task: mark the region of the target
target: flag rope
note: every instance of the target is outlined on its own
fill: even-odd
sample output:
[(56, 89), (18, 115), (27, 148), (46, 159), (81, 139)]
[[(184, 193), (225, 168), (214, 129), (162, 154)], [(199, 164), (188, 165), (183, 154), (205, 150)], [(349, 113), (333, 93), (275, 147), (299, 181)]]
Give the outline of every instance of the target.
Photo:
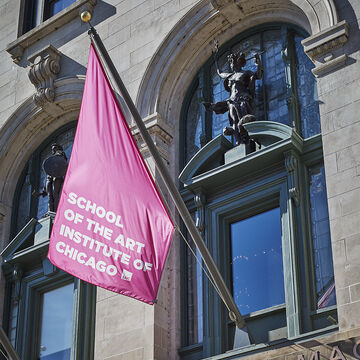
[(175, 228), (181, 236), (189, 248), (191, 252), (200, 266), (206, 276), (211, 284), (212, 284), (217, 293), (226, 306), (228, 311), (230, 312), (231, 310), (228, 306), (223, 297), (220, 291), (210, 276), (210, 274), (208, 274), (206, 270), (201, 263), (195, 252), (192, 248), (190, 244), (184, 235), (181, 231), (178, 225), (175, 222)]

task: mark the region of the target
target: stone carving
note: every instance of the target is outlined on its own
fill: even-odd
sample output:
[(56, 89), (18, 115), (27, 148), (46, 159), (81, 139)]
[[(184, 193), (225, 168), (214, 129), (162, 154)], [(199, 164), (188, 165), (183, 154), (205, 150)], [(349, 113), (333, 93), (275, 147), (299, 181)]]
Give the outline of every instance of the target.
[(200, 193), (199, 193), (194, 196), (194, 202), (197, 210), (196, 211), (196, 226), (198, 229), (201, 235), (204, 236), (205, 228), (205, 205), (206, 199), (204, 194)]
[(32, 196), (48, 196), (48, 212), (55, 212), (59, 203), (62, 186), (64, 181), (64, 177), (66, 173), (67, 167), (67, 158), (62, 146), (55, 143), (56, 144), (52, 144), (52, 155), (45, 159), (43, 166), (45, 172), (47, 176), (46, 183), (41, 193), (34, 191)]
[(47, 102), (53, 102), (55, 98), (55, 94), (54, 81), (60, 71), (60, 64), (59, 64), (61, 55), (60, 52), (51, 45), (45, 48), (33, 55), (28, 60), (32, 63), (28, 75), (31, 82), (36, 87), (36, 92), (33, 96), (33, 100), (37, 106), (43, 106)]
[(347, 59), (347, 55), (343, 53), (342, 49), (344, 45), (348, 40), (349, 34), (349, 27), (345, 20), (344, 20), (329, 28), (305, 39), (302, 42), (305, 52), (316, 65), (312, 71), (314, 75), (318, 77), (345, 65)]
[(290, 198), (294, 201), (295, 205), (298, 206), (300, 201), (299, 183), (298, 178), (298, 162), (297, 155), (292, 151), (288, 151), (290, 152), (285, 153), (285, 166), (288, 173), (289, 191)]
[[(224, 80), (224, 89), (230, 93), (230, 97), (226, 100), (215, 103), (203, 103), (207, 111), (213, 111), (217, 114), (222, 114), (228, 111), (229, 125), (223, 129), (223, 135), (234, 135), (236, 143), (236, 145), (243, 144), (247, 145), (252, 141), (254, 150), (256, 146), (249, 136), (244, 124), (255, 121), (255, 106), (254, 102), (255, 92), (255, 84), (256, 80), (261, 79), (263, 75), (263, 69), (261, 65), (259, 53), (247, 59), (244, 53), (233, 53), (228, 56), (228, 60), (231, 71), (230, 73), (225, 73), (220, 70), (217, 59), (218, 47), (216, 41), (215, 46), (216, 50), (214, 56), (218, 75)], [(257, 68), (257, 72), (253, 72), (249, 70), (242, 70), (246, 62), (254, 57)]]

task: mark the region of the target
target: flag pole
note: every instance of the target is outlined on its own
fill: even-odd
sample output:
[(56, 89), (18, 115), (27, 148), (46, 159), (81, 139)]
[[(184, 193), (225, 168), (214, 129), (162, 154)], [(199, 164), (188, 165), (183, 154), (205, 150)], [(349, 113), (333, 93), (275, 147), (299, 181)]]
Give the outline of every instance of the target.
[[(215, 284), (221, 295), (222, 299), (229, 311), (229, 317), (235, 323), (238, 328), (246, 331), (246, 325), (234, 300), (213, 259), (198, 230), (181, 196), (157, 149), (143, 122), (141, 117), (130, 96), (101, 39), (94, 27), (90, 24), (91, 14), (85, 11), (81, 16), (82, 21), (89, 23), (90, 29), (88, 33), (100, 54), (103, 61), (114, 80), (116, 85), (122, 96), (131, 114), (148, 149), (154, 160), (157, 169), (175, 205), (178, 212), (198, 250)], [(250, 342), (248, 334), (245, 341), (242, 345), (249, 345)]]
[(6, 335), (6, 334), (1, 326), (0, 327), (0, 344), (3, 345), (4, 348), (7, 353), (11, 358), (13, 360), (20, 360), (20, 359), (17, 353), (13, 347), (10, 341)]

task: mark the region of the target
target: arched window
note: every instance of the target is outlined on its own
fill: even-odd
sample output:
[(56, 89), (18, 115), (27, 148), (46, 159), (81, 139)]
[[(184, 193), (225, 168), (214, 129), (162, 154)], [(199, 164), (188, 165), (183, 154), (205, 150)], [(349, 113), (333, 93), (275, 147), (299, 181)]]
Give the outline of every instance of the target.
[[(304, 53), (301, 41), (306, 35), (301, 29), (287, 24), (269, 24), (249, 30), (219, 48), (219, 69), (228, 73), (227, 54), (243, 51), (250, 58), (256, 53), (260, 54), (265, 76), (255, 83), (256, 121), (245, 125), (250, 136), (261, 143), (262, 147), (248, 155), (241, 145), (236, 147), (232, 138), (222, 135), (223, 128), (228, 125), (228, 113), (220, 115), (205, 111), (202, 101), (214, 103), (228, 99), (229, 95), (217, 74), (213, 56), (203, 65), (190, 87), (183, 104), (180, 133), (182, 157), (180, 166), (183, 170), (179, 177), (184, 186), (182, 194), (224, 279), (233, 293), (234, 299), (246, 322), (255, 344), (284, 341), (306, 333), (333, 329), (337, 319), (333, 269), (319, 111), (315, 78), (311, 71), (313, 64)], [(189, 238), (192, 251), (184, 245), (182, 253), (183, 329), (181, 356), (186, 359), (207, 357), (236, 348), (235, 328), (215, 291), (207, 280), (192, 254), (196, 250)], [(247, 62), (245, 69), (257, 71), (252, 59)]]
[(39, 359), (88, 359), (93, 358), (93, 344), (89, 339), (93, 336), (94, 326), (94, 313), (96, 293), (96, 287), (79, 280), (55, 267), (47, 258), (48, 246), (54, 213), (48, 213), (48, 197), (33, 196), (34, 190), (39, 192), (45, 184), (46, 178), (42, 165), (44, 161), (51, 153), (51, 144), (56, 143), (62, 146), (69, 160), (72, 148), (76, 123), (72, 122), (59, 129), (46, 139), (30, 157), (18, 182), (17, 189), (13, 204), (12, 230), (13, 234), (8, 245), (1, 254), (4, 260), (4, 272), (6, 280), (5, 307), (4, 325), (10, 340), (21, 358), (32, 360)]
[[(304, 52), (300, 41), (307, 35), (299, 29), (288, 25), (280, 24), (256, 28), (240, 36), (221, 46), (219, 53), (219, 65), (222, 71), (228, 72), (227, 56), (232, 52), (244, 52), (247, 58), (251, 58), (255, 53), (260, 53), (264, 72), (263, 78), (256, 82), (255, 96), (256, 110), (256, 117), (258, 121), (270, 121), (279, 122), (294, 128), (305, 139), (320, 133), (320, 124), (315, 77), (311, 73), (313, 64)], [(227, 99), (230, 94), (224, 89), (223, 82), (217, 74), (212, 56), (200, 70), (190, 90), (185, 108), (185, 135), (183, 140), (185, 152), (184, 159), (186, 164), (198, 150), (213, 138), (222, 133), (222, 129), (228, 124), (228, 117), (227, 113), (220, 115), (205, 112), (201, 102), (216, 102)], [(253, 60), (248, 60), (244, 69), (256, 71)]]
[(48, 201), (47, 197), (37, 197), (32, 195), (34, 190), (39, 192), (45, 185), (46, 179), (46, 175), (42, 167), (43, 162), (51, 153), (51, 145), (56, 142), (63, 147), (68, 159), (71, 153), (73, 141), (75, 135), (76, 123), (74, 122), (66, 125), (55, 132), (41, 144), (39, 148), (32, 154), (25, 167), (18, 183), (14, 201), (12, 224), (12, 235), (16, 235), (31, 218), (40, 219), (48, 210)]

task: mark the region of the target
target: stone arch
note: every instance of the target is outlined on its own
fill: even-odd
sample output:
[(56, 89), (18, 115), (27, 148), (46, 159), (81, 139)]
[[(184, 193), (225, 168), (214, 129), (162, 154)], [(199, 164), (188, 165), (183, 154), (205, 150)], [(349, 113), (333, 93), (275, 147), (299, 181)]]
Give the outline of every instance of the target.
[(211, 53), (213, 40), (217, 38), (221, 44), (243, 31), (256, 25), (269, 22), (279, 21), (292, 23), (306, 30), (309, 34), (313, 35), (338, 23), (338, 17), (333, 0), (244, 0), (240, 1), (226, 0), (202, 0), (189, 11), (176, 25), (162, 43), (150, 62), (140, 85), (136, 102), (140, 113), (144, 118), (154, 114), (172, 125), (176, 124), (175, 119), (179, 118), (181, 103), (177, 99), (183, 99), (185, 93), (197, 71), (208, 58)]
[(312, 35), (328, 28), (338, 23), (338, 16), (336, 8), (333, 0), (323, 0), (318, 2), (311, 0), (291, 0), (292, 2), (304, 11), (310, 22), (312, 31)]
[(18, 180), (28, 159), (41, 143), (57, 129), (66, 124), (78, 118), (81, 102), (85, 77), (80, 75), (79, 77), (60, 78), (54, 81), (55, 91), (55, 100), (51, 103), (46, 103), (41, 107), (36, 105), (32, 97), (23, 102), (7, 120), (3, 127), (0, 130), (0, 164), (2, 171), (0, 182), (0, 208), (2, 227), (0, 234), (0, 239), (3, 245), (7, 243), (11, 220), (12, 203)]

